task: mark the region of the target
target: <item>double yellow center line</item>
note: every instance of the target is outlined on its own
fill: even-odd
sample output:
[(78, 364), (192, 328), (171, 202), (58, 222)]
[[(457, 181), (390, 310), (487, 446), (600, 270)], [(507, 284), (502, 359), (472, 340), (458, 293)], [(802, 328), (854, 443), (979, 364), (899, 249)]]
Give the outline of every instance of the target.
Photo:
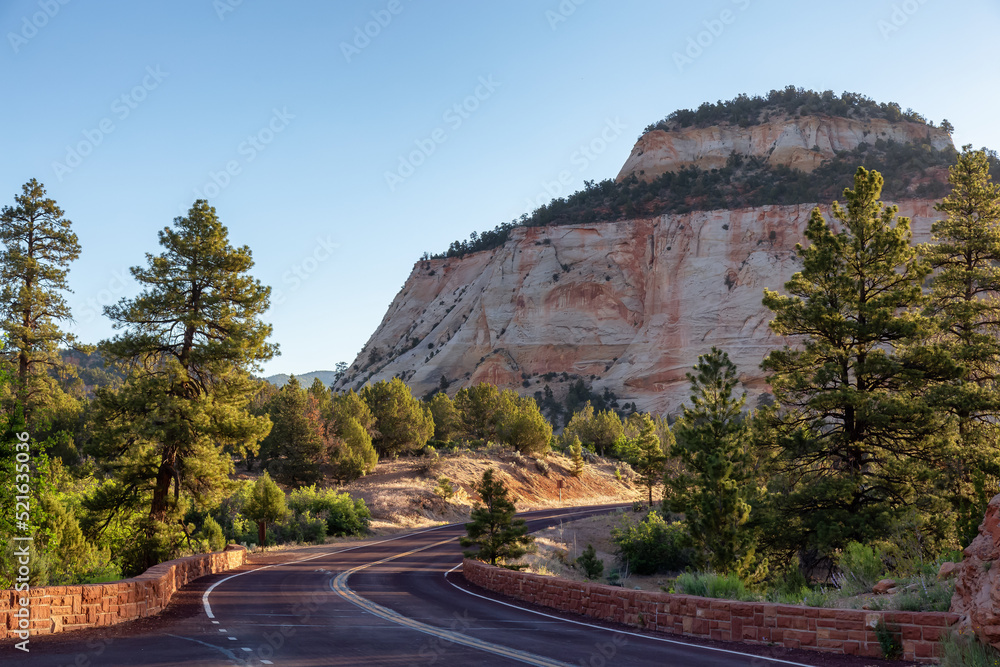
[(341, 573), (331, 583), (331, 590), (361, 608), (381, 618), (403, 626), (447, 641), (509, 658), (530, 665), (545, 667), (573, 667), (568, 664), (471, 637), (463, 634), (429, 625), (409, 618), (360, 596), (348, 586), (347, 581), (351, 575), (364, 569), (410, 555), (424, 550), (454, 541), (455, 537), (388, 557), (381, 560), (359, 566)]

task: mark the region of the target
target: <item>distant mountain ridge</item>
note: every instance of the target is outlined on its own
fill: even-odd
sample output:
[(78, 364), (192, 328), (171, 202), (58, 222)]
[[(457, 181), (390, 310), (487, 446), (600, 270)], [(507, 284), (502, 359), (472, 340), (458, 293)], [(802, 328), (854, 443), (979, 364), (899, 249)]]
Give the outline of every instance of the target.
[[(314, 378), (319, 378), (325, 386), (329, 386), (334, 383), (337, 375), (335, 371), (325, 370), (318, 370), (307, 373), (295, 375), (301, 386), (306, 387), (312, 384)], [(289, 380), (291, 375), (282, 373), (263, 378), (267, 381), (279, 387), (283, 387)]]

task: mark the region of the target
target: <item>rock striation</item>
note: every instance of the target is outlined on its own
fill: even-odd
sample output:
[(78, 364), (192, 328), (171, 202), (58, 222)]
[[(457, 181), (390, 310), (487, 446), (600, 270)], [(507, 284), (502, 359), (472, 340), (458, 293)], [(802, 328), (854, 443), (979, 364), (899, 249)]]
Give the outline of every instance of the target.
[(703, 169), (722, 168), (733, 152), (744, 157), (758, 157), (773, 166), (782, 165), (810, 172), (838, 151), (852, 150), (862, 144), (872, 145), (878, 140), (908, 143), (929, 139), (931, 148), (939, 150), (953, 146), (950, 135), (943, 130), (914, 122), (893, 122), (883, 119), (861, 120), (823, 115), (798, 116), (744, 128), (728, 124), (671, 131), (653, 130), (640, 137), (617, 177), (618, 182), (634, 173), (639, 180), (650, 181), (666, 172), (693, 166)]
[[(339, 388), (398, 376), (419, 396), (440, 386), (443, 376), (450, 392), (483, 380), (530, 395), (549, 384), (556, 395), (578, 376), (599, 392), (608, 387), (623, 402), (635, 402), (639, 410), (674, 413), (689, 392), (685, 374), (712, 345), (725, 349), (740, 369), (743, 385), (753, 398), (767, 389), (759, 364), (768, 351), (785, 343), (769, 331), (770, 312), (760, 304), (764, 287), (779, 290), (799, 267), (795, 252), (814, 204), (700, 212), (585, 225), (514, 229), (504, 246), (458, 258), (419, 261)], [(926, 241), (935, 215), (933, 199), (900, 201), (900, 214), (912, 217), (915, 240)]]

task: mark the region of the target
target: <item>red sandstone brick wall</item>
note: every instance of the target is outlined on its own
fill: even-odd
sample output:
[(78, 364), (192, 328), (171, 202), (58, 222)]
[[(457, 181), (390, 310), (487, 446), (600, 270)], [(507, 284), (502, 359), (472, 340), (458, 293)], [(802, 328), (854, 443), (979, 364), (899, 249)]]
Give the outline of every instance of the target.
[(647, 629), (709, 639), (778, 644), (789, 648), (805, 648), (845, 654), (882, 657), (881, 648), (873, 628), (881, 617), (901, 641), (905, 660), (933, 662), (940, 635), (959, 620), (958, 614), (943, 612), (875, 612), (862, 610), (830, 609), (768, 603), (730, 601), (692, 596), (633, 590), (519, 572), (491, 566), (479, 561), (466, 559), (463, 564), (463, 574), (468, 581), (483, 588), (524, 601), (560, 610)]
[[(167, 605), (174, 592), (189, 582), (206, 575), (234, 569), (245, 563), (246, 551), (245, 547), (231, 547), (226, 551), (199, 555), (165, 562), (155, 566), (135, 578), (104, 584), (33, 588), (27, 594), (30, 600), (30, 631), (32, 636), (98, 626), (107, 626), (155, 614)], [(0, 591), (0, 638), (15, 637), (14, 630), (18, 628), (18, 619), (13, 615), (20, 607), (18, 599), (26, 593), (8, 589)]]

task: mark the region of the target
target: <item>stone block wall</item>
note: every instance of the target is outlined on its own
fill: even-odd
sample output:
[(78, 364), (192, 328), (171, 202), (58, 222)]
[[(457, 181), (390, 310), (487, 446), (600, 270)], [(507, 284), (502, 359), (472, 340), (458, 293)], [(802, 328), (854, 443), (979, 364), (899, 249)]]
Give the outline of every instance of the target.
[(485, 589), (527, 602), (594, 618), (652, 630), (714, 640), (775, 644), (791, 648), (804, 648), (844, 654), (881, 657), (882, 652), (874, 627), (881, 618), (902, 644), (904, 659), (922, 662), (934, 662), (940, 636), (958, 622), (959, 614), (944, 612), (881, 612), (847, 609), (832, 609), (768, 603), (732, 601), (658, 592), (631, 590), (594, 583), (584, 583), (504, 569), (466, 558), (463, 564), (463, 574), (468, 581)]
[(107, 626), (156, 614), (166, 606), (175, 592), (188, 583), (200, 577), (237, 568), (245, 563), (247, 554), (245, 547), (231, 546), (225, 551), (199, 555), (169, 561), (156, 565), (137, 577), (111, 583), (33, 588), (26, 593), (9, 589), (0, 591), (0, 638), (17, 637), (16, 631), (25, 625), (17, 615), (21, 607), (19, 599), (28, 595), (30, 616), (27, 622), (32, 636), (99, 626)]

